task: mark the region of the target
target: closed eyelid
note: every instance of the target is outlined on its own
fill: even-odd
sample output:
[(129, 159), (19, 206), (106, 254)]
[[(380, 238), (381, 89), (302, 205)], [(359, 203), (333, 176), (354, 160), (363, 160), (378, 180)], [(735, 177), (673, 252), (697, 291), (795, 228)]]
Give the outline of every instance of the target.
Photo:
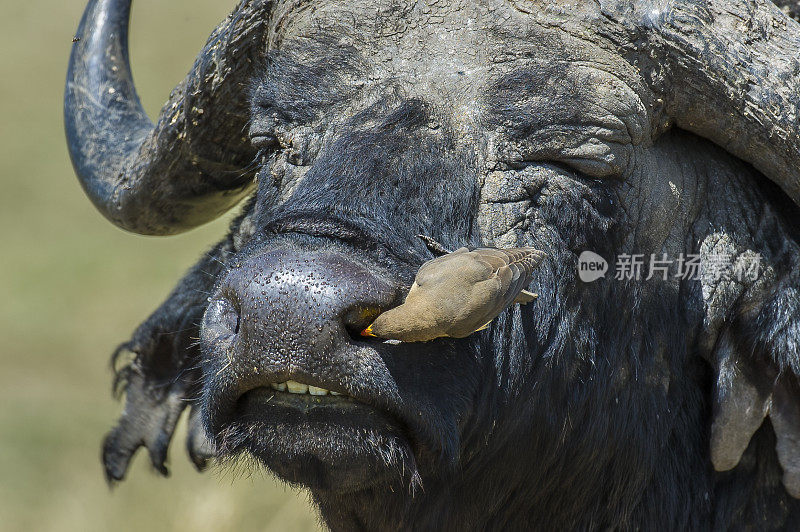
[(630, 168), (635, 152), (635, 146), (651, 142), (648, 110), (635, 91), (618, 77), (608, 71), (578, 62), (563, 62), (556, 65), (534, 65), (528, 69), (517, 70), (504, 76), (492, 84), (487, 92), (485, 123), (490, 127), (494, 126), (497, 136), (497, 158), (509, 164), (523, 162), (557, 162), (566, 164), (591, 177), (602, 178), (624, 176)]

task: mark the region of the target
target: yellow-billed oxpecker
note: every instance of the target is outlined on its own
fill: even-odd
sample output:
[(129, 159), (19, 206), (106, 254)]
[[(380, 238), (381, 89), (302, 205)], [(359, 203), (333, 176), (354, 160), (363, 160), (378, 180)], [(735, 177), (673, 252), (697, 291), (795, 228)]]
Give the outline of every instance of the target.
[(535, 300), (538, 296), (523, 289), (531, 282), (533, 272), (546, 256), (544, 252), (528, 247), (503, 249), (491, 248), (471, 249), (463, 247), (455, 251), (428, 261), (421, 266), (404, 303), (379, 315), (371, 325), (362, 331), (361, 335), (411, 342), (420, 342), (442, 337), (462, 338), (483, 329), (506, 308), (515, 303), (524, 304)]

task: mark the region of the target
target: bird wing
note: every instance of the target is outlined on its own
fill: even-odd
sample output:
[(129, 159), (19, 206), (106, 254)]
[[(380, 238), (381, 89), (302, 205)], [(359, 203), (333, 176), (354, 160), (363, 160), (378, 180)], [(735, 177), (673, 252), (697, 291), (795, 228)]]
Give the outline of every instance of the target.
[[(508, 249), (478, 248), (469, 252), (467, 256), (462, 256), (462, 260), (467, 259), (475, 266), (471, 269), (476, 273), (483, 271), (482, 278), (470, 287), (470, 298), (459, 302), (464, 319), (458, 321), (450, 331), (451, 336), (462, 337), (484, 328), (519, 297), (523, 290), (531, 281), (533, 271), (542, 261), (546, 254), (533, 248), (514, 248)], [(526, 301), (531, 298), (523, 297)]]
[(416, 275), (415, 282), (418, 286), (425, 286), (434, 285), (440, 283), (443, 277), (450, 275), (454, 270), (454, 268), (458, 269), (458, 263), (465, 259), (465, 255), (469, 252), (468, 248), (462, 247), (446, 255), (428, 261), (421, 266)]
[(524, 248), (509, 248), (505, 249), (483, 248), (474, 249), (471, 253), (476, 255), (478, 259), (488, 263), (492, 269), (491, 279), (496, 279), (500, 284), (500, 291), (497, 303), (504, 308), (513, 302), (530, 283), (535, 269), (540, 265), (546, 254), (534, 248), (526, 247)]

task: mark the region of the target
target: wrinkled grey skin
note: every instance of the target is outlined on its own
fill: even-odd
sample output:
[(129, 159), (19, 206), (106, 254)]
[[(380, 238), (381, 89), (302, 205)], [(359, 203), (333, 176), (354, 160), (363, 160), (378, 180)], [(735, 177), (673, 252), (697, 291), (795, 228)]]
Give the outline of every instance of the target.
[[(800, 144), (797, 119), (800, 81), (800, 27), (773, 5), (762, 0), (546, 2), (522, 0), (471, 2), (341, 2), (243, 2), (218, 33), (229, 38), (213, 42), (200, 56), (212, 62), (207, 70), (198, 67), (171, 99), (154, 130), (140, 126), (143, 145), (125, 152), (110, 125), (99, 129), (105, 152), (86, 140), (96, 118), (76, 118), (84, 76), (74, 62), (66, 114), (75, 168), (96, 204), (115, 223), (137, 232), (169, 234), (203, 221), (203, 205), (215, 213), (232, 201), (207, 198), (236, 198), (252, 189), (239, 171), (260, 153), (269, 153), (275, 205), (287, 199), (326, 146), (352, 117), (388, 93), (423, 99), (435, 108), (439, 120), (428, 125), (434, 135), (442, 127), (453, 133), (455, 151), (472, 156), (481, 193), (475, 221), (483, 246), (525, 246), (564, 251), (573, 263), (558, 265), (573, 272), (578, 253), (594, 240), (581, 238), (582, 219), (565, 219), (556, 226), (541, 213), (565, 191), (579, 198), (599, 182), (613, 191), (609, 210), (624, 212), (613, 251), (673, 257), (698, 252), (705, 263), (716, 255), (729, 255), (737, 265), (759, 253), (763, 270), (757, 280), (738, 281), (729, 269), (720, 279), (706, 272), (698, 285), (671, 278), (658, 286), (682, 305), (679, 311), (694, 332), (686, 341), (714, 370), (712, 426), (708, 428), (711, 463), (718, 472), (736, 468), (752, 437), (768, 415), (786, 490), (800, 498), (800, 463), (797, 376), (800, 372), (797, 331), (800, 285), (797, 204), (800, 199)], [(235, 84), (224, 84), (231, 71), (212, 61), (231, 64), (244, 47), (249, 55), (289, 49), (299, 64), (324, 65), (339, 98), (320, 93), (312, 113), (244, 110), (245, 85), (258, 75), (257, 61), (237, 63)], [(619, 366), (613, 389), (622, 392), (629, 381), (643, 379), (667, 393), (674, 384), (668, 363), (641, 377), (632, 363)], [(539, 304), (557, 307), (564, 298), (581, 296), (583, 287), (572, 283), (541, 287)], [(766, 339), (751, 344), (769, 348), (756, 354), (748, 339), (736, 338), (739, 323), (762, 323)], [(191, 116), (231, 111), (214, 129)], [(236, 156), (218, 151), (218, 138), (235, 144)], [(171, 202), (190, 197), (194, 207), (172, 211)], [(244, 24), (250, 35), (242, 46), (240, 21), (260, 20), (259, 26)], [(248, 127), (252, 144), (230, 141)], [(138, 441), (128, 444), (120, 478)], [(130, 200), (109, 190), (137, 190)], [(187, 93), (202, 100), (203, 106), (189, 106)], [(621, 323), (630, 318), (630, 309), (618, 309)], [(166, 421), (167, 443), (177, 415)], [(183, 164), (193, 169), (189, 178), (177, 171)], [(198, 164), (186, 151), (209, 158)], [(779, 2), (795, 15), (795, 3)]]

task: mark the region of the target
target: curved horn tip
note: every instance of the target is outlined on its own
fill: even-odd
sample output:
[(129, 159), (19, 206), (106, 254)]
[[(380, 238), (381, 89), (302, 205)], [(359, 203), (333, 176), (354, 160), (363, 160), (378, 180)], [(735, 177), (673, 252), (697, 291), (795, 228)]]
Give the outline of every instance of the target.
[[(228, 52), (207, 46), (201, 53), (189, 78), (173, 92), (157, 127), (149, 120), (136, 92), (129, 64), (128, 34), (131, 0), (90, 0), (85, 10), (73, 45), (66, 82), (64, 101), (65, 132), (74, 169), (84, 190), (98, 210), (115, 225), (132, 232), (150, 235), (170, 235), (185, 231), (212, 220), (238, 203), (252, 188), (252, 171), (242, 171), (253, 154), (242, 150), (228, 162), (204, 159), (206, 146), (188, 146), (184, 87), (197, 85), (203, 78), (203, 72), (196, 69), (214, 68), (219, 54), (242, 53), (239, 48)], [(213, 105), (215, 87), (201, 87), (206, 105)], [(226, 97), (230, 99), (230, 87), (236, 80), (221, 80)], [(232, 131), (239, 131), (241, 124), (226, 122)]]

